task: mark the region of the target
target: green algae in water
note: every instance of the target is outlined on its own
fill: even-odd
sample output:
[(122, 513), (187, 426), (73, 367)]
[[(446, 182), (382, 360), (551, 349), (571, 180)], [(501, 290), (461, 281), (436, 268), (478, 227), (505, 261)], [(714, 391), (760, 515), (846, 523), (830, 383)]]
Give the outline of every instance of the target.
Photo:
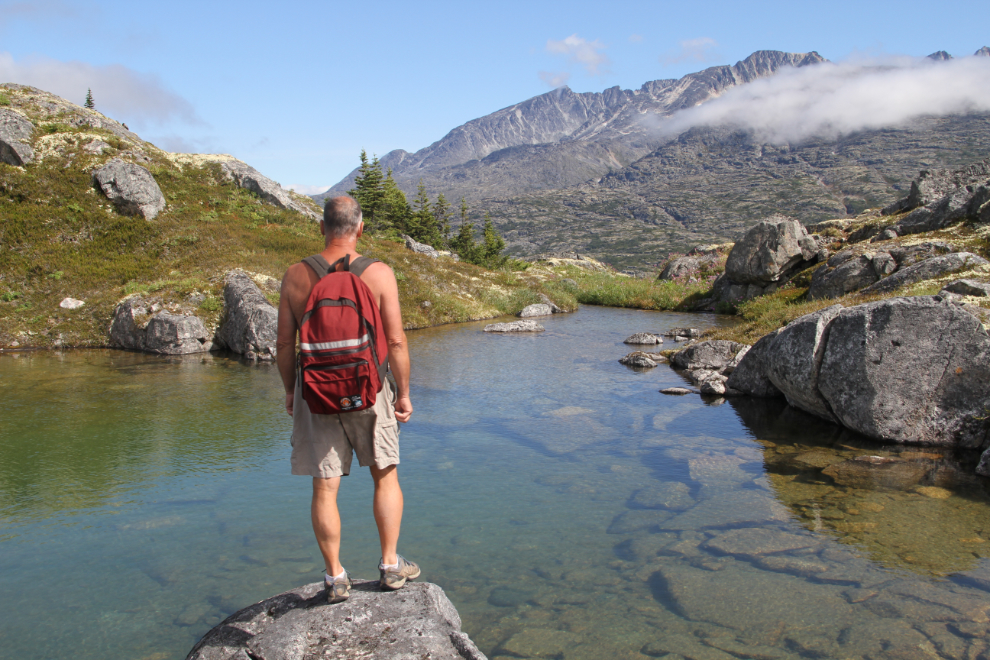
[[(664, 397), (657, 390), (684, 383), (668, 366), (637, 373), (616, 363), (629, 350), (620, 341), (634, 332), (719, 322), (717, 317), (584, 308), (578, 314), (548, 318), (540, 336), (492, 337), (475, 324), (411, 332), (416, 415), (403, 429), (401, 477), (407, 500), (401, 552), (423, 564), (425, 579), (441, 584), (458, 608), (466, 630), (490, 657), (636, 658), (829, 657), (975, 657), (987, 652), (990, 570), (984, 551), (990, 517), (984, 481), (971, 476), (970, 458), (924, 448), (883, 447), (772, 401)], [(308, 527), (309, 481), (288, 475), (288, 425), (276, 370), (223, 357), (159, 358), (118, 352), (0, 355), (0, 572), (0, 626), (5, 652), (15, 657), (80, 657), (181, 658), (208, 628), (241, 607), (321, 576), (322, 562)], [(356, 576), (374, 577), (378, 558), (367, 471), (357, 468), (341, 487), (344, 565)], [(889, 471), (865, 469), (856, 461), (874, 455), (901, 466)]]

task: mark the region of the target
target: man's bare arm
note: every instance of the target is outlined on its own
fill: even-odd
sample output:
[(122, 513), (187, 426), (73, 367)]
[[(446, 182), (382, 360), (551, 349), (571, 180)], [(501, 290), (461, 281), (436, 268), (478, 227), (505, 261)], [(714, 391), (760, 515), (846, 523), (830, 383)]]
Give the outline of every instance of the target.
[(296, 375), (296, 335), (298, 328), (291, 306), (290, 300), (294, 294), (298, 295), (299, 289), (298, 279), (301, 274), (297, 269), (302, 265), (296, 264), (288, 269), (281, 284), (277, 326), (276, 357), (280, 375), (282, 379), (285, 391), (285, 405), (287, 413), (292, 416), (293, 408), (294, 390)]
[(391, 269), (384, 264), (373, 264), (374, 271), (368, 273), (374, 279), (380, 294), (380, 311), (387, 342), (390, 367), (395, 378), (397, 387), (395, 410), (396, 418), (402, 422), (407, 422), (411, 417), (413, 410), (409, 392), (410, 360), (407, 341), (402, 322), (397, 283)]

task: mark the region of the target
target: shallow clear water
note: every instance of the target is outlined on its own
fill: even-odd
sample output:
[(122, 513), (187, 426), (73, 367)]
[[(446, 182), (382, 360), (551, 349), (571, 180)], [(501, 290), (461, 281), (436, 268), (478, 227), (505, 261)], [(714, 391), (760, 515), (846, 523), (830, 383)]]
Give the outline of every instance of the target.
[[(423, 565), (425, 579), (442, 585), (462, 616), (464, 628), (490, 657), (623, 658), (842, 658), (987, 658), (990, 627), (990, 502), (985, 481), (971, 476), (973, 457), (920, 448), (882, 447), (775, 402), (663, 396), (657, 390), (685, 382), (667, 366), (639, 373), (616, 362), (631, 349), (620, 342), (634, 332), (731, 322), (708, 316), (584, 308), (579, 313), (546, 319), (547, 332), (533, 336), (490, 336), (473, 323), (412, 332), (414, 421), (403, 428), (401, 477), (407, 501), (400, 551)], [(0, 657), (181, 658), (207, 629), (240, 607), (320, 577), (322, 567), (308, 520), (309, 480), (289, 475), (289, 419), (281, 409), (281, 387), (275, 369), (221, 357), (169, 359), (106, 351), (0, 355)], [(352, 576), (375, 577), (378, 557), (366, 468), (344, 479), (340, 498), (344, 524), (343, 559)]]

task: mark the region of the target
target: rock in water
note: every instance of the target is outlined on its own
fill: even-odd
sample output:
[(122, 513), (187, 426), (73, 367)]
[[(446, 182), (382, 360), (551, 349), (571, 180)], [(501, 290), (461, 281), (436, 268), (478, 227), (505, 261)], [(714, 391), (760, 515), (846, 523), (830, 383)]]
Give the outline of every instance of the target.
[(636, 333), (624, 340), (623, 343), (633, 345), (655, 345), (663, 343), (662, 338), (652, 333), (640, 332), (641, 333)]
[(121, 301), (116, 307), (110, 329), (110, 346), (118, 348), (170, 355), (180, 355), (207, 352), (213, 349), (213, 343), (207, 330), (201, 319), (193, 315), (172, 314), (166, 311), (155, 312), (151, 304), (138, 296), (132, 296)]
[(746, 345), (726, 340), (710, 340), (689, 346), (674, 354), (671, 361), (675, 367), (692, 371), (700, 369), (719, 371), (729, 364)]
[(417, 241), (408, 235), (403, 234), (402, 237), (404, 240), (406, 248), (416, 253), (436, 258), (441, 257), (440, 252), (431, 246)]
[(732, 249), (726, 263), (725, 275), (732, 283), (764, 285), (785, 279), (796, 271), (804, 264), (815, 260), (818, 249), (817, 244), (799, 221), (781, 216), (772, 216), (752, 227)]
[(25, 117), (17, 112), (9, 109), (0, 109), (0, 161), (15, 166), (21, 166), (32, 162), (34, 158), (34, 153), (30, 143), (34, 128), (33, 124)]
[(834, 415), (847, 427), (871, 437), (903, 443), (921, 443), (979, 448), (989, 440), (985, 408), (990, 398), (990, 338), (977, 318), (955, 305), (934, 297), (905, 297), (868, 303), (843, 310), (832, 320), (817, 382)]
[(885, 488), (897, 490), (908, 490), (922, 481), (932, 466), (928, 464), (888, 457), (872, 456), (861, 456), (828, 467), (821, 472), (841, 485), (861, 489), (872, 490), (878, 488)]
[(662, 356), (648, 354), (643, 352), (638, 351), (629, 354), (618, 360), (623, 365), (635, 368), (652, 368), (656, 367), (658, 363), (652, 358), (662, 358)]
[(505, 322), (486, 325), (484, 332), (506, 333), (523, 332), (542, 332), (546, 329), (541, 325), (534, 321), (517, 321), (513, 322)]
[(663, 333), (663, 336), (668, 337), (696, 338), (701, 336), (701, 331), (696, 328), (685, 328), (679, 327), (669, 329)]
[(685, 395), (689, 394), (694, 393), (694, 391), (686, 388), (678, 387), (671, 387), (660, 390), (660, 394), (661, 393), (668, 395)]
[(93, 172), (94, 182), (114, 205), (118, 212), (125, 215), (138, 215), (148, 220), (154, 219), (166, 206), (165, 199), (156, 181), (149, 171), (143, 167), (114, 158), (103, 167)]
[(408, 583), (400, 592), (381, 592), (376, 581), (354, 581), (349, 600), (328, 606), (322, 582), (310, 584), (273, 597), (236, 612), (206, 634), (188, 654), (187, 660), (221, 660), (348, 657), (389, 658), (431, 658), (439, 660), (487, 660), (461, 629), (461, 621), (457, 612), (440, 587), (429, 583)]
[(277, 310), (262, 293), (251, 278), (244, 271), (234, 270), (227, 274), (224, 290), (224, 312), (217, 334), (218, 341), (232, 351), (253, 359), (271, 360), (275, 358), (277, 334)]
[(766, 353), (773, 340), (781, 330), (778, 330), (763, 337), (754, 344), (744, 355), (727, 380), (726, 387), (746, 395), (764, 398), (779, 397), (783, 394), (768, 377), (766, 365)]
[(837, 421), (829, 407), (828, 403), (818, 390), (819, 378), (819, 369), (826, 346), (825, 341), (826, 328), (843, 308), (839, 304), (798, 318), (789, 324), (773, 339), (765, 355), (767, 376), (784, 395), (791, 405), (833, 422)]
[(548, 316), (554, 313), (550, 305), (539, 303), (541, 304), (536, 304), (528, 305), (519, 312), (518, 316), (522, 318), (541, 316)]

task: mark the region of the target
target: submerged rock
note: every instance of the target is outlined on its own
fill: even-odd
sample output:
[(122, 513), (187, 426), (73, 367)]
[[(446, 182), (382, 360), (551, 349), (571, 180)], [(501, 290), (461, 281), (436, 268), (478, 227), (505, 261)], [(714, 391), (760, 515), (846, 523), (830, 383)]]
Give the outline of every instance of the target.
[(427, 658), (453, 660), (486, 660), (484, 656), (461, 628), (459, 615), (440, 587), (429, 583), (409, 583), (399, 592), (381, 592), (376, 581), (355, 581), (349, 600), (328, 606), (322, 582), (310, 584), (273, 597), (239, 611), (208, 632), (187, 655), (187, 660), (273, 660), (287, 658), (361, 657), (378, 658)]
[(908, 490), (922, 481), (931, 469), (930, 465), (920, 462), (906, 461), (895, 458), (875, 456), (863, 456), (828, 466), (821, 473), (832, 478), (837, 483), (844, 486), (869, 490), (880, 488), (900, 490)]
[(485, 325), (484, 332), (504, 333), (527, 332), (541, 332), (545, 331), (545, 327), (534, 321), (516, 321), (512, 322), (503, 322)]
[(251, 278), (244, 271), (234, 270), (227, 274), (224, 289), (224, 312), (217, 334), (218, 342), (233, 352), (241, 354), (250, 359), (270, 360), (275, 358), (277, 334), (277, 309), (270, 303)]
[(93, 172), (93, 181), (114, 205), (118, 212), (124, 215), (134, 215), (139, 216), (152, 221), (166, 206), (165, 198), (151, 173), (144, 167), (114, 158), (103, 167)]

